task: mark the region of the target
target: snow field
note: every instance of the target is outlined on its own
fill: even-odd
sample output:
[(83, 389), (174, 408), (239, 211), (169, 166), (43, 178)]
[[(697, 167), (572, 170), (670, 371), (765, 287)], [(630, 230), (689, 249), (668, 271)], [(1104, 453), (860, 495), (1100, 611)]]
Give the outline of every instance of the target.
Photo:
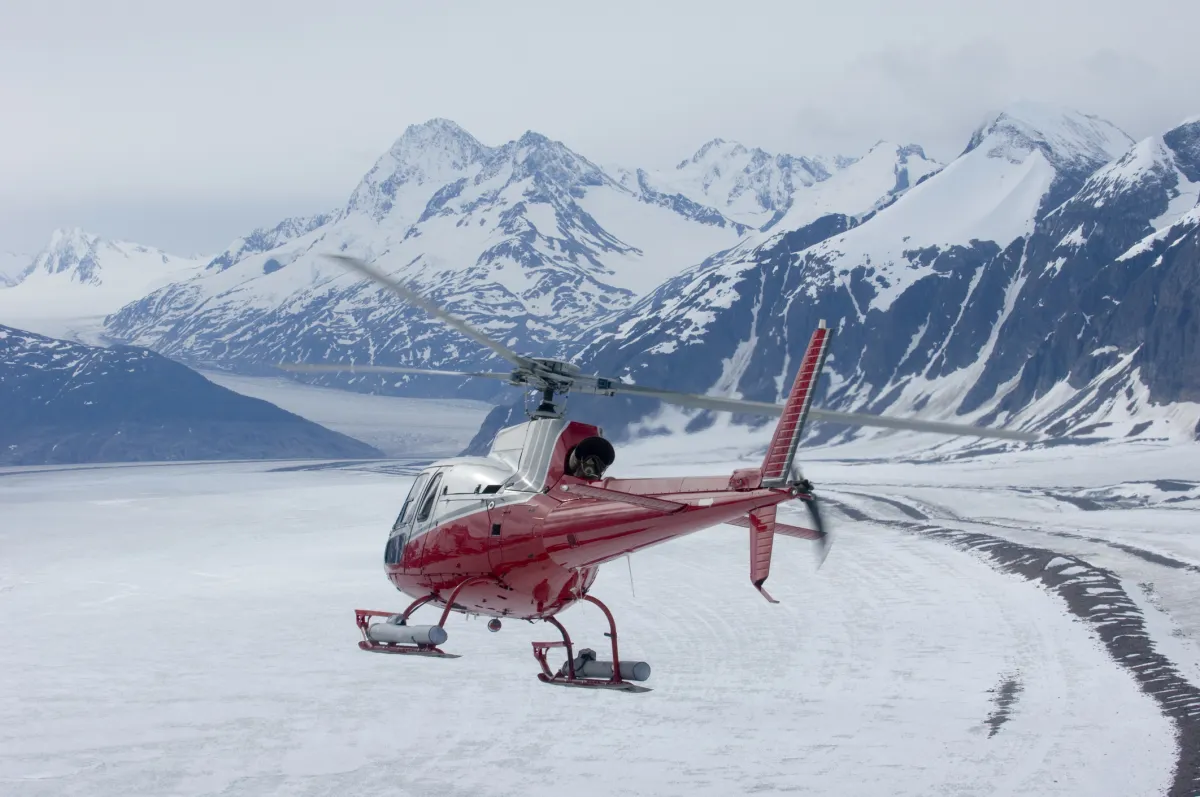
[[(538, 683), (528, 641), (556, 638), (550, 627), (508, 623), (499, 634), (487, 634), (482, 621), (454, 617), (446, 649), (465, 656), (453, 661), (366, 655), (356, 648), (352, 608), (400, 609), (407, 602), (384, 580), (380, 559), (386, 531), (409, 480), (356, 470), (271, 472), (274, 464), (230, 464), (78, 469), (1, 474), (0, 632), (7, 641), (0, 673), (0, 791), (7, 795), (227, 794), (600, 794), (727, 795), (752, 791), (853, 794), (1001, 793), (1150, 795), (1163, 792), (1174, 760), (1171, 726), (1056, 598), (948, 546), (837, 518), (837, 545), (818, 573), (811, 545), (780, 539), (769, 587), (782, 604), (768, 606), (748, 584), (745, 531), (725, 526), (633, 556), (633, 595), (625, 562), (606, 565), (594, 590), (616, 614), (623, 654), (652, 663), (651, 694), (636, 696), (555, 689)], [(603, 651), (602, 616), (585, 605), (562, 616), (576, 641)], [(988, 738), (994, 690), (1008, 677), (1023, 687), (1008, 721)]]

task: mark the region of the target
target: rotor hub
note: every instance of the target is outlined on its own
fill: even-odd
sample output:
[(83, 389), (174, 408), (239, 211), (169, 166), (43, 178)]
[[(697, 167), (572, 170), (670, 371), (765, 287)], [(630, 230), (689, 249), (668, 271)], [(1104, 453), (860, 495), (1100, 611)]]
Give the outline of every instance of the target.
[(529, 358), (536, 364), (537, 372), (543, 376), (562, 376), (569, 382), (582, 373), (579, 366), (567, 361), (550, 358)]

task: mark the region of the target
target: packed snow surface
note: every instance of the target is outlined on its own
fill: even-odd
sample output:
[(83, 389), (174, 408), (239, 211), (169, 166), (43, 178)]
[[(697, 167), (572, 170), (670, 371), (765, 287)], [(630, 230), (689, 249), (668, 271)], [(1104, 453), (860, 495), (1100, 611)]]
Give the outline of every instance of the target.
[[(1182, 555), (1196, 555), (1183, 522), (1144, 532), (1171, 510), (1150, 506), (1143, 516), (1088, 512), (1045, 492), (1120, 483), (1128, 474), (1196, 481), (1195, 466), (1148, 451), (1092, 459), (1053, 451), (940, 464), (901, 462), (832, 449), (812, 451), (805, 468), (827, 497), (837, 543), (819, 572), (807, 542), (779, 540), (769, 587), (782, 604), (768, 606), (748, 584), (745, 530), (724, 526), (639, 553), (632, 558), (632, 585), (624, 562), (605, 566), (594, 589), (618, 617), (623, 652), (652, 663), (651, 693), (637, 696), (556, 689), (536, 682), (529, 641), (556, 638), (552, 628), (512, 623), (490, 635), (481, 622), (453, 617), (446, 647), (462, 660), (413, 660), (364, 654), (357, 647), (352, 608), (401, 609), (407, 600), (388, 586), (381, 565), (383, 538), (411, 479), (403, 463), (343, 467), (240, 463), (13, 471), (1, 475), (0, 635), (7, 641), (0, 670), (0, 791), (6, 795), (263, 794), (559, 795), (578, 794), (730, 795), (752, 791), (850, 795), (959, 793), (1158, 795), (1167, 789), (1176, 757), (1173, 726), (1054, 593), (991, 567), (985, 557), (895, 529), (887, 520), (921, 510), (965, 524), (1000, 520), (1042, 544), (1071, 546), (1060, 566), (1085, 553), (1137, 581), (1154, 565), (1095, 543), (1049, 536), (1044, 530), (1089, 527)], [(620, 475), (723, 472), (761, 457), (754, 434), (658, 439), (624, 447), (617, 458)], [(1153, 574), (1163, 608), (1144, 607), (1179, 661), (1195, 653), (1191, 634), (1175, 635), (1189, 574), (1159, 567)], [(605, 642), (599, 613), (577, 606), (562, 616), (577, 642), (600, 649)], [(854, 523), (833, 502), (873, 518)], [(1000, 687), (1013, 700), (996, 719)]]

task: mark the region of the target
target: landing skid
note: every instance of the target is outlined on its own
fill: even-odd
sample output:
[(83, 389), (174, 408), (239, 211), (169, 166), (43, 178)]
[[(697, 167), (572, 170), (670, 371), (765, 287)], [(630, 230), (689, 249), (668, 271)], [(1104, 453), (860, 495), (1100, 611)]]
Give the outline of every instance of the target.
[(442, 658), (452, 659), (461, 657), (460, 655), (447, 653), (435, 647), (429, 648), (395, 644), (377, 644), (360, 640), (358, 644), (360, 649), (368, 652)]
[[(536, 675), (540, 681), (549, 685), (639, 693), (650, 692), (649, 688), (638, 685), (626, 679), (645, 680), (650, 674), (649, 666), (644, 663), (623, 663), (619, 655), (616, 627), (611, 613), (603, 603), (591, 596), (583, 596), (583, 600), (593, 603), (603, 611), (609, 623), (612, 654), (612, 662), (595, 662), (595, 653), (589, 649), (583, 649), (577, 659), (572, 641), (564, 626), (553, 616), (543, 618), (557, 628), (562, 636), (562, 641), (532, 642), (533, 654), (542, 671)], [(563, 649), (568, 659), (557, 673), (552, 670), (548, 661), (548, 654), (551, 649)], [(610, 677), (595, 677), (606, 674)]]
[[(459, 594), (465, 586), (492, 579), (487, 576), (474, 576), (459, 583), (444, 601), (445, 605), (437, 626), (430, 627), (424, 626), (410, 629), (406, 622), (417, 608), (441, 598), (434, 592), (414, 600), (400, 615), (385, 611), (355, 609), (356, 625), (363, 637), (358, 646), (361, 650), (369, 652), (454, 659), (462, 656), (445, 652), (436, 646), (446, 640), (444, 626)], [(372, 618), (386, 618), (384, 623), (372, 624)], [(409, 633), (402, 633), (399, 629), (405, 629)], [(383, 636), (382, 631), (389, 632)]]
[(551, 685), (581, 688), (620, 691), (635, 693), (643, 693), (653, 691), (649, 688), (625, 681), (619, 681), (615, 682), (607, 680), (579, 678), (571, 679), (567, 677), (551, 677), (539, 672), (537, 676), (541, 682)]

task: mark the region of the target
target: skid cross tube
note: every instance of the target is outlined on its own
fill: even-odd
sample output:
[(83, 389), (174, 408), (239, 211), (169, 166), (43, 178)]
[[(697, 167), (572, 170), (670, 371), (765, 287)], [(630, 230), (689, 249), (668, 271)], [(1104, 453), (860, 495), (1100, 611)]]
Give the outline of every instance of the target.
[(401, 614), (401, 619), (400, 624), (406, 624), (408, 619), (416, 609), (428, 603), (437, 597), (434, 592), (413, 601)]
[[(541, 618), (561, 631), (562, 641), (544, 642), (532, 642), (533, 654), (543, 671), (537, 676), (540, 681), (553, 685), (643, 693), (651, 690), (622, 679), (615, 619), (607, 606), (597, 599), (590, 596), (582, 596), (582, 599), (597, 605), (604, 613), (608, 621), (613, 659), (611, 677), (605, 678), (581, 676), (576, 667), (573, 642), (565, 627), (554, 617)], [(547, 660), (549, 651), (556, 648), (565, 649), (568, 661), (558, 670), (552, 670)], [(587, 652), (593, 656), (592, 650)]]
[(446, 600), (446, 604), (439, 621), (437, 625), (443, 627), (450, 613), (457, 597), (464, 588), (472, 584), (496, 580), (491, 576), (475, 576), (466, 579), (457, 585)]
[(564, 644), (567, 654), (569, 678), (576, 679), (573, 648), (569, 634), (565, 628), (558, 620), (553, 617), (546, 617), (545, 620), (558, 628), (562, 635)]
[(609, 682), (614, 683), (621, 683), (620, 664), (620, 660), (618, 650), (618, 637), (614, 619), (612, 614), (606, 605), (598, 599), (590, 595), (585, 595), (582, 599), (596, 605), (603, 611), (610, 625), (610, 633), (613, 663), (612, 661), (613, 674)]

